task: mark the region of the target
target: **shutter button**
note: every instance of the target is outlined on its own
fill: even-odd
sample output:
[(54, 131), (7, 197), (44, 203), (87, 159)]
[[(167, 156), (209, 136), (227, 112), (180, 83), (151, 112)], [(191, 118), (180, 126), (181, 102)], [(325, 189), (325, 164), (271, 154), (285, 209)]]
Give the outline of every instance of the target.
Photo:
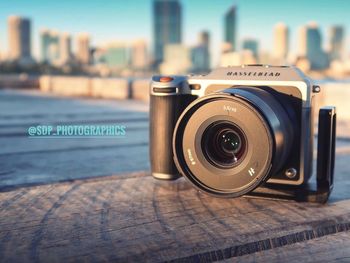
[(163, 76), (165, 77), (160, 77), (159, 81), (162, 82), (170, 82), (174, 79), (173, 78), (168, 76)]

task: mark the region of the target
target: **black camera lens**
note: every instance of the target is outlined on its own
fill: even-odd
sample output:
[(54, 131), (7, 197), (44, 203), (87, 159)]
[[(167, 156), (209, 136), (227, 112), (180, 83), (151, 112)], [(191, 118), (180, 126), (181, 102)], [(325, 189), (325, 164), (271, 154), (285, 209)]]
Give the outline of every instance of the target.
[(230, 122), (224, 121), (220, 121), (212, 124), (204, 131), (202, 141), (202, 149), (205, 156), (208, 161), (214, 165), (219, 168), (231, 168), (239, 164), (243, 157), (246, 151), (246, 140), (244, 135), (242, 131), (234, 124)]
[(230, 131), (225, 131), (219, 136), (220, 144), (223, 150), (226, 152), (234, 155), (241, 147), (241, 140), (239, 136), (234, 132)]
[(287, 112), (269, 88), (245, 87), (235, 87), (206, 95), (194, 101), (186, 108), (177, 121), (173, 137), (173, 153), (176, 166), (180, 173), (190, 181), (198, 189), (216, 196), (231, 197), (241, 196), (251, 191), (267, 180), (283, 166), (288, 157), (293, 143), (294, 127)]

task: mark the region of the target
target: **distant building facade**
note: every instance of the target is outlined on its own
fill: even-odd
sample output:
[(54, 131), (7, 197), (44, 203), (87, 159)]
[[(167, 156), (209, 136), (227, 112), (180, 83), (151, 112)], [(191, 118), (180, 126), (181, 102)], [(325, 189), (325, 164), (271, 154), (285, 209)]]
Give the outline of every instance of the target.
[(191, 56), (191, 52), (189, 48), (183, 45), (179, 44), (169, 44), (164, 47), (164, 60), (160, 65), (159, 67), (161, 74), (184, 74), (188, 72), (192, 67)]
[(24, 18), (19, 16), (9, 16), (8, 19), (8, 44), (9, 48), (8, 55), (8, 59), (25, 63), (32, 61), (31, 50), (31, 22), (28, 18)]
[(177, 0), (154, 0), (153, 5), (153, 16), (154, 22), (153, 27), (154, 51), (154, 59), (155, 65), (159, 65), (164, 59), (165, 46), (169, 44), (181, 44), (182, 40), (182, 31), (181, 27), (182, 11), (180, 2)]
[(329, 32), (330, 34), (330, 59), (333, 60), (338, 60), (343, 58), (344, 48), (344, 40), (345, 36), (344, 31), (344, 27), (342, 26), (336, 25), (338, 26), (333, 26), (331, 27)]
[(90, 64), (91, 60), (90, 45), (90, 38), (89, 34), (84, 33), (80, 33), (77, 37), (77, 47), (76, 58), (78, 61), (80, 63), (84, 65)]
[(148, 68), (149, 64), (149, 59), (148, 55), (147, 44), (145, 40), (137, 40), (132, 43), (131, 52), (131, 65), (133, 69), (140, 70), (144, 70)]
[(59, 45), (59, 36), (58, 32), (51, 30), (44, 29), (40, 31), (41, 47), (41, 60), (46, 63), (50, 64), (58, 60), (59, 56), (59, 50), (60, 52)]
[(196, 73), (197, 72), (201, 73), (202, 72), (206, 72), (210, 70), (210, 35), (208, 31), (203, 31), (199, 33), (198, 45), (192, 48), (191, 53), (192, 67), (191, 71)]
[(246, 39), (243, 41), (242, 48), (244, 50), (250, 50), (255, 58), (259, 57), (258, 56), (258, 41), (254, 39)]
[(41, 61), (52, 65), (61, 66), (68, 64), (72, 61), (72, 43), (71, 36), (67, 33), (62, 33), (52, 30), (44, 29), (40, 31), (41, 53)]
[(224, 26), (224, 41), (230, 45), (230, 50), (228, 51), (236, 51), (237, 49), (237, 8), (236, 6), (232, 6), (228, 11), (225, 16), (224, 21), (225, 25)]
[(327, 55), (322, 48), (322, 39), (320, 31), (316, 23), (310, 23), (310, 24), (301, 28), (299, 32), (299, 56), (304, 57), (309, 61), (310, 65), (310, 69), (316, 70), (320, 70), (328, 68), (329, 64), (329, 59)]
[(61, 35), (60, 33), (59, 44), (59, 48), (60, 46), (59, 53), (59, 64), (61, 65), (65, 65), (70, 63), (72, 59), (72, 40), (70, 34), (66, 33), (62, 33)]
[(221, 54), (220, 65), (220, 66), (224, 67), (231, 66), (239, 66), (245, 64), (256, 64), (257, 62), (257, 58), (256, 58), (251, 50), (244, 50), (240, 52), (237, 51), (233, 52), (228, 52)]
[(273, 43), (274, 41), (273, 50), (273, 55), (274, 59), (278, 60), (278, 62), (282, 64), (286, 62), (289, 50), (289, 30), (287, 26), (283, 23), (279, 23), (275, 25), (273, 34), (274, 36)]
[(106, 65), (112, 68), (119, 69), (126, 68), (129, 64), (129, 51), (127, 45), (124, 43), (114, 43), (112, 44), (111, 44), (107, 47), (103, 56), (103, 60)]

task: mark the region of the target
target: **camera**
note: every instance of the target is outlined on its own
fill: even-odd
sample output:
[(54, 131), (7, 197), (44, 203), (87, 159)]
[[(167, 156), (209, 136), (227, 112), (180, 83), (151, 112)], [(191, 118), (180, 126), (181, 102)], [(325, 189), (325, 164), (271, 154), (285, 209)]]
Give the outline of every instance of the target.
[(173, 76), (153, 76), (150, 88), (150, 153), (151, 173), (155, 179), (174, 180), (182, 176), (188, 179), (194, 187), (203, 192), (218, 197), (236, 197), (244, 195), (279, 198), (294, 198), (298, 200), (326, 202), (333, 187), (336, 115), (335, 107), (324, 107), (319, 110), (316, 188), (308, 182), (312, 174), (313, 166), (313, 153), (315, 96), (320, 92), (320, 87), (316, 85), (296, 67), (260, 65), (244, 65), (242, 66), (218, 68), (205, 75)]

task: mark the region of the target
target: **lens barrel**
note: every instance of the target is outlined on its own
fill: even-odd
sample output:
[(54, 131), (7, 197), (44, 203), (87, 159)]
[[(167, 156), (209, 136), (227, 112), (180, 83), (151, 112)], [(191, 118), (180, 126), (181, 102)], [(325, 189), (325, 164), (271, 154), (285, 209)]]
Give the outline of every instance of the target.
[(270, 175), (280, 169), (288, 156), (292, 145), (294, 132), (292, 124), (286, 111), (272, 93), (265, 89), (253, 87), (235, 87), (202, 97), (194, 101), (183, 111), (176, 124), (173, 137), (173, 153), (176, 166), (180, 173), (199, 189), (212, 195), (226, 197), (234, 197), (242, 195), (251, 191), (268, 179)]

